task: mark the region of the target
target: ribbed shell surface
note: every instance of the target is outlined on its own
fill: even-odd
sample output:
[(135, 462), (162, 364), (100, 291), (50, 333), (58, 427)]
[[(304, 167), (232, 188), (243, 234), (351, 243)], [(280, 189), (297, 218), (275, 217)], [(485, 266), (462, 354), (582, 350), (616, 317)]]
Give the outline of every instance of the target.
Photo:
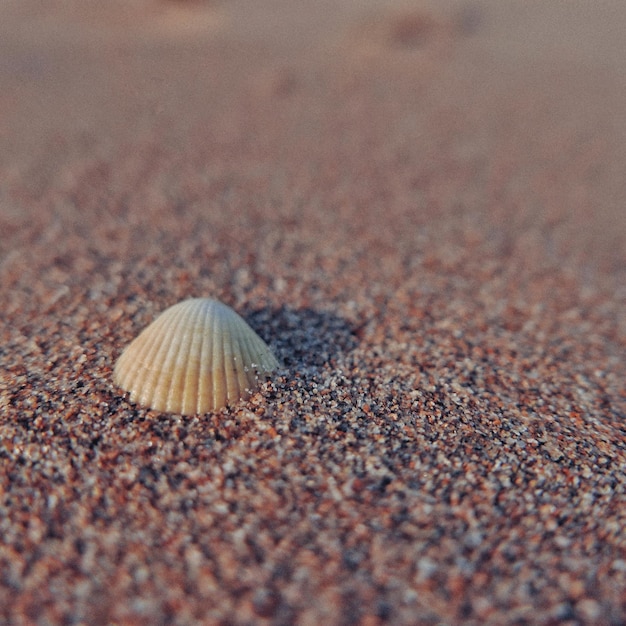
[(213, 299), (191, 299), (175, 305), (166, 310), (129, 345), (120, 357), (115, 367), (114, 378), (116, 384), (130, 393), (130, 401), (156, 410), (186, 415), (216, 410), (247, 396), (259, 385), (261, 379), (280, 365), (265, 343), (236, 312), (227, 306)]

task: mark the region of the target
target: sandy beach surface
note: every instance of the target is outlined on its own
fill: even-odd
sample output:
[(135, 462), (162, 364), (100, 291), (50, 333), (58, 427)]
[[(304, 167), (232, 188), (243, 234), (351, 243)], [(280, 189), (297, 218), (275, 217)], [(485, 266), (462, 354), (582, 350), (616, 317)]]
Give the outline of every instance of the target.
[[(5, 0), (0, 9), (0, 622), (12, 625), (82, 624), (523, 625), (626, 624), (626, 6), (625, 2), (289, 0)], [(247, 400), (214, 413), (184, 417), (136, 407), (112, 381), (113, 366), (124, 348), (161, 311), (186, 297), (216, 297), (239, 312), (279, 357), (284, 367)]]

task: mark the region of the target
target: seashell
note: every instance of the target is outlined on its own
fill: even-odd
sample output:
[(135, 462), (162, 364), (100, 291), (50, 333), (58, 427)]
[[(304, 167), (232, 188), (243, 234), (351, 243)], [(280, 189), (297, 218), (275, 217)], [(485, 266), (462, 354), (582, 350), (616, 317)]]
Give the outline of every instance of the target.
[(186, 415), (216, 410), (247, 396), (259, 385), (260, 380), (280, 365), (266, 344), (237, 313), (227, 306), (213, 299), (199, 298), (181, 302), (167, 309), (129, 344), (117, 362), (114, 371), (114, 383), (129, 393), (131, 401), (156, 410)]

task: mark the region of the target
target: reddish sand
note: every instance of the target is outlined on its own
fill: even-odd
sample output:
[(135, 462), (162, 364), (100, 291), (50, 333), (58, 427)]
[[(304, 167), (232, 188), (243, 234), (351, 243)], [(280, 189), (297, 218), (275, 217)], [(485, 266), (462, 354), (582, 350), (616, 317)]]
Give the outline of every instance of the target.
[[(626, 617), (626, 4), (488, 0), (472, 2), (244, 0), (6, 0), (0, 8), (0, 619), (9, 624), (624, 624)], [(112, 382), (112, 367), (126, 344), (163, 309), (189, 296), (215, 296), (237, 310), (272, 347), (286, 367), (250, 399), (217, 413), (184, 418), (135, 407)]]

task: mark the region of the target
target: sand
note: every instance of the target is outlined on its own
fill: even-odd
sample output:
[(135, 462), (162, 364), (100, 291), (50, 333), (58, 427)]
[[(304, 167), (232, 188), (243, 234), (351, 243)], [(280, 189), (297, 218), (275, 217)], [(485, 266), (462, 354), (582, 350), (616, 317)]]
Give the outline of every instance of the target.
[[(9, 0), (0, 11), (0, 620), (8, 624), (621, 624), (626, 622), (626, 52), (624, 3), (303, 1)], [(112, 382), (112, 367), (125, 346), (166, 307), (190, 296), (216, 297), (237, 310), (271, 347), (285, 366), (248, 400), (215, 413), (182, 418), (137, 407)]]

